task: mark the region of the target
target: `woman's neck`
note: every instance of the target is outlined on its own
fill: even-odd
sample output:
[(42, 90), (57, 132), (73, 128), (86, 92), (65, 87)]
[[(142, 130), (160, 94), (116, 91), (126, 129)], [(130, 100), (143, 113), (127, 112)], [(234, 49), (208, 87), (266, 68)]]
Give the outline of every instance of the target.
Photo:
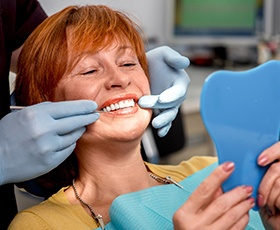
[(112, 143), (102, 146), (97, 144), (92, 146), (91, 148), (82, 148), (80, 152), (78, 147), (75, 151), (78, 157), (79, 167), (79, 178), (89, 180), (96, 180), (96, 178), (106, 178), (106, 181), (110, 180), (111, 177), (121, 177), (132, 176), (135, 172), (128, 174), (127, 173), (134, 169), (141, 169), (141, 175), (145, 169), (141, 154), (139, 142), (131, 143), (119, 143), (115, 144), (111, 142)]
[(137, 148), (132, 149), (126, 148), (112, 149), (108, 148), (109, 153), (104, 153), (92, 154), (90, 158), (86, 157), (82, 158), (79, 158), (79, 178), (76, 178), (84, 184), (92, 183), (98, 190), (109, 190), (116, 193), (117, 195), (142, 189), (149, 186), (146, 167), (142, 159), (139, 146), (135, 147)]
[[(80, 196), (84, 201), (92, 206), (96, 213), (101, 213), (106, 223), (109, 221), (108, 211), (111, 204), (117, 196), (131, 192), (138, 191), (158, 184), (149, 177), (146, 167), (142, 159), (140, 151), (140, 146), (136, 146), (132, 148), (124, 144), (117, 149), (109, 145), (105, 152), (95, 148), (92, 152), (88, 151), (78, 152), (79, 166), (79, 176), (76, 180), (76, 186)], [(66, 191), (67, 196), (71, 203), (79, 203), (72, 189)], [(88, 208), (84, 207), (87, 212), (89, 212)]]

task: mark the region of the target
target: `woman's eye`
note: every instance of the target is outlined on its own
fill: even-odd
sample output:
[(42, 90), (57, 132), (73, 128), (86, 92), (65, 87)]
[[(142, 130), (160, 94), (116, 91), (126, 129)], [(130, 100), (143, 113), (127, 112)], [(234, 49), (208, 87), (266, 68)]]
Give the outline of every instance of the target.
[(92, 69), (94, 70), (91, 70), (81, 73), (81, 75), (88, 75), (92, 74), (96, 72), (96, 70)]
[(125, 67), (129, 67), (137, 65), (135, 64), (137, 63), (130, 62), (128, 63), (124, 63), (123, 66)]

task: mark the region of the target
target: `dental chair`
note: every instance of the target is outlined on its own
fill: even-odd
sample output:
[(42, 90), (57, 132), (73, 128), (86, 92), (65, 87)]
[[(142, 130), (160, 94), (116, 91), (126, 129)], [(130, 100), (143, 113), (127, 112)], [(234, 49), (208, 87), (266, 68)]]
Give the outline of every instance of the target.
[(14, 186), (14, 189), (16, 200), (18, 211), (18, 212), (28, 208), (32, 206), (36, 205), (45, 200), (43, 197), (40, 197), (32, 194), (28, 192), (23, 189), (21, 189), (16, 186)]
[[(145, 132), (142, 139), (142, 146), (141, 151), (143, 159), (151, 163), (159, 163), (161, 157), (162, 158), (168, 156), (180, 150), (186, 146), (187, 142), (187, 137), (185, 134), (185, 129), (186, 125), (184, 125), (183, 115), (180, 108), (178, 112), (175, 119), (173, 120), (172, 125), (168, 133), (163, 137), (159, 137), (157, 133), (159, 131), (150, 125)], [(153, 116), (152, 118), (154, 118), (154, 114)]]

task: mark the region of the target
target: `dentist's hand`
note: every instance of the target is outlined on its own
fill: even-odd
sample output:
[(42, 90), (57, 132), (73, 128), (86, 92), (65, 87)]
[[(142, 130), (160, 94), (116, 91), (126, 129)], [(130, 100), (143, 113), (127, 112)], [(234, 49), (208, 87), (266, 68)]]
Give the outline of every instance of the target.
[(0, 185), (7, 183), (24, 181), (41, 175), (51, 170), (57, 166), (69, 156), (76, 146), (76, 142), (86, 130), (85, 126), (94, 122), (99, 118), (99, 113), (93, 113), (97, 106), (95, 102), (83, 100), (79, 101), (55, 102), (56, 103), (47, 102), (27, 107), (19, 111), (13, 112), (5, 116), (0, 122)]
[(139, 106), (143, 108), (149, 108), (158, 109), (154, 111), (158, 115), (153, 119), (152, 124), (154, 128), (159, 129), (157, 134), (161, 137), (165, 136), (169, 130), (172, 124), (172, 122), (176, 117), (179, 108), (182, 103), (186, 97), (188, 85), (190, 81), (188, 74), (183, 70), (188, 67), (190, 62), (188, 58), (182, 56), (177, 52), (167, 46), (163, 46), (150, 51), (146, 54), (148, 59), (151, 87), (151, 96), (143, 96), (138, 102)]

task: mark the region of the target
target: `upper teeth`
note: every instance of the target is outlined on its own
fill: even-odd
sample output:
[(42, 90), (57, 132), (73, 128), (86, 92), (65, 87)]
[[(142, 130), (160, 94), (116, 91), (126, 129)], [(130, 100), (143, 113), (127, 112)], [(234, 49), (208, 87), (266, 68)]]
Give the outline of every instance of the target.
[(133, 99), (129, 99), (127, 100), (123, 100), (105, 107), (102, 109), (104, 112), (108, 112), (113, 111), (119, 109), (121, 109), (129, 107), (133, 107), (135, 103)]

